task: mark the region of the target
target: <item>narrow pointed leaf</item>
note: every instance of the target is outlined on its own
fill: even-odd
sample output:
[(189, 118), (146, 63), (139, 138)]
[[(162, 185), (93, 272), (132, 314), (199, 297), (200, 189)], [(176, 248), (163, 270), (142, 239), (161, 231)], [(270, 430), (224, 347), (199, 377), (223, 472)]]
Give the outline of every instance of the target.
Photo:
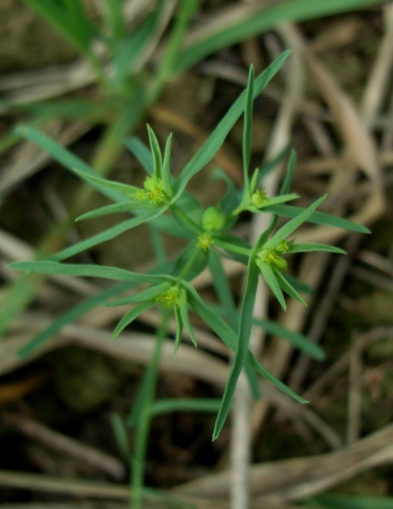
[(52, 321), (50, 325), (38, 333), (32, 340), (19, 350), (18, 355), (19, 357), (24, 358), (29, 356), (48, 341), (64, 327), (69, 324), (74, 322), (89, 311), (104, 303), (109, 298), (122, 293), (126, 290), (131, 288), (132, 284), (127, 282), (114, 285), (110, 288), (105, 290), (90, 298), (86, 299), (69, 310), (58, 318)]
[(175, 412), (201, 412), (214, 413), (218, 411), (220, 404), (220, 399), (188, 398), (173, 398), (169, 399), (161, 399), (156, 401), (151, 405), (150, 410), (151, 414), (155, 416)]
[[(25, 125), (20, 125), (15, 128), (15, 132), (19, 135), (29, 140), (51, 155), (54, 159), (76, 175), (80, 177), (82, 173), (84, 177), (90, 176), (95, 177), (96, 175), (94, 171), (83, 161), (70, 152), (48, 136), (33, 128)], [(124, 193), (120, 193), (116, 191), (104, 188), (92, 182), (90, 183), (106, 196), (115, 201), (124, 201)]]
[(243, 150), (243, 186), (247, 192), (248, 191), (249, 183), (249, 171), (251, 154), (252, 132), (251, 133), (252, 125), (253, 97), (254, 74), (254, 70), (253, 66), (250, 66), (248, 78), (248, 82), (246, 91), (245, 108), (244, 114), (243, 137), (243, 142), (242, 146)]
[[(237, 335), (233, 330), (219, 315), (216, 311), (209, 308), (203, 302), (194, 288), (188, 282), (184, 285), (187, 290), (188, 297), (188, 301), (193, 310), (201, 317), (231, 350), (235, 351), (237, 346)], [(307, 400), (301, 397), (279, 380), (260, 364), (253, 354), (249, 351), (247, 355), (247, 362), (251, 368), (271, 382), (281, 390), (297, 401), (303, 404), (308, 402)]]
[(292, 253), (311, 252), (315, 251), (320, 252), (328, 252), (340, 254), (347, 254), (344, 250), (335, 246), (328, 245), (316, 243), (301, 243), (299, 244), (294, 244), (289, 248), (288, 253)]
[(165, 211), (167, 207), (162, 207), (157, 209), (149, 210), (133, 218), (118, 224), (113, 227), (109, 228), (103, 232), (82, 241), (72, 246), (66, 248), (58, 252), (50, 257), (51, 260), (61, 261), (72, 256), (116, 237), (127, 231), (136, 227), (157, 217)]
[(177, 306), (176, 308), (175, 306), (174, 311), (176, 322), (176, 329), (174, 347), (174, 353), (175, 355), (180, 345), (181, 340), (183, 331), (183, 322), (180, 310)]
[(135, 202), (130, 200), (128, 201), (114, 204), (102, 207), (99, 208), (78, 216), (75, 221), (79, 221), (86, 220), (113, 214), (128, 212), (135, 210), (146, 209), (152, 209), (157, 207), (147, 202)]
[[(211, 161), (223, 143), (226, 137), (244, 110), (247, 91), (245, 90), (232, 105), (226, 114), (219, 123), (207, 140), (184, 168), (177, 181), (177, 186), (175, 199), (181, 195), (190, 179)], [(286, 51), (281, 55), (262, 73), (255, 79), (254, 84), (253, 98), (257, 97), (279, 70), (286, 59), (289, 55), (291, 51)]]
[(254, 319), (255, 325), (259, 326), (268, 333), (282, 338), (290, 342), (297, 348), (316, 360), (324, 360), (326, 357), (325, 353), (321, 347), (310, 340), (307, 336), (290, 330), (271, 320), (262, 320)]
[(296, 164), (297, 158), (295, 150), (291, 150), (286, 170), (279, 194), (283, 195), (289, 192), (292, 182)]
[(266, 205), (262, 205), (261, 207), (251, 207), (254, 209), (255, 208), (256, 211), (262, 210), (263, 212), (266, 207), (278, 204), (283, 203), (294, 200), (300, 197), (299, 196), (299, 195), (295, 193), (291, 193), (289, 194), (281, 195), (267, 198), (267, 200)]
[(162, 178), (164, 190), (168, 196), (172, 196), (171, 177), (171, 170), (170, 165), (171, 159), (171, 155), (172, 133), (168, 138), (166, 142), (163, 161), (162, 166)]
[(148, 134), (149, 138), (150, 146), (153, 157), (154, 167), (154, 173), (157, 178), (162, 178), (161, 170), (162, 168), (162, 158), (160, 146), (156, 136), (154, 132), (148, 124), (147, 126)]
[(144, 290), (138, 292), (132, 295), (118, 299), (107, 302), (106, 305), (108, 307), (113, 307), (118, 306), (135, 304), (135, 303), (153, 299), (161, 293), (170, 287), (172, 283), (168, 281), (160, 284), (157, 284)]
[(84, 173), (74, 168), (74, 172), (79, 175), (82, 179), (87, 181), (101, 188), (109, 190), (113, 190), (121, 193), (127, 196), (132, 197), (135, 193), (141, 190), (137, 187), (106, 179), (96, 176)]
[(192, 342), (195, 347), (197, 347), (197, 343), (189, 317), (188, 312), (187, 295), (185, 290), (181, 287), (180, 296), (180, 316), (186, 330), (189, 335)]
[(286, 310), (286, 305), (284, 297), (279, 284), (277, 280), (275, 275), (270, 267), (265, 263), (260, 260), (256, 260), (256, 263), (260, 270), (265, 281), (270, 288), (284, 310)]
[(245, 365), (247, 357), (252, 324), (252, 320), (258, 281), (258, 269), (253, 260), (251, 258), (248, 268), (247, 280), (243, 298), (240, 316), (239, 331), (239, 335), (235, 354), (224, 392), (220, 408), (217, 417), (213, 433), (213, 441), (219, 436), (227, 417), (232, 401), (235, 392), (238, 379)]
[(121, 332), (126, 327), (132, 323), (138, 316), (149, 309), (153, 307), (157, 304), (154, 300), (150, 301), (146, 301), (136, 306), (131, 310), (125, 314), (115, 328), (112, 334), (113, 339), (117, 337)]
[(277, 269), (273, 269), (274, 274), (279, 284), (283, 291), (303, 305), (307, 307), (307, 304), (298, 293), (294, 288)]
[(69, 276), (92, 277), (139, 283), (162, 283), (163, 276), (156, 275), (135, 273), (127, 270), (109, 266), (82, 264), (74, 264), (60, 263), (49, 260), (38, 260), (36, 261), (23, 261), (13, 262), (8, 265), (10, 268), (23, 271), (28, 273), (33, 272), (43, 274), (52, 274)]
[[(370, 230), (363, 226), (349, 220), (341, 218), (317, 211), (312, 213), (306, 221), (316, 224), (319, 224), (347, 230), (362, 233), (369, 234)], [(269, 211), (284, 217), (293, 218), (300, 214), (298, 213), (306, 209), (289, 205), (280, 204), (267, 207), (263, 210)]]
[(284, 240), (298, 228), (302, 224), (306, 221), (320, 204), (326, 199), (326, 195), (317, 200), (302, 212), (298, 215), (289, 221), (282, 227), (269, 239), (268, 239), (264, 245), (265, 248), (275, 247), (279, 243)]

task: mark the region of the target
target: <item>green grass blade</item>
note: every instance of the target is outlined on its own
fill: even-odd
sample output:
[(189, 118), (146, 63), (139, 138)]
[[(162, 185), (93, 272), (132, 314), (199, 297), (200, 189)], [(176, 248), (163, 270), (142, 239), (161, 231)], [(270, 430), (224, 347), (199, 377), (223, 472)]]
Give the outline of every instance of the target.
[(105, 16), (110, 33), (112, 38), (116, 40), (122, 40), (126, 36), (127, 28), (126, 30), (125, 16), (123, 10), (123, 0), (105, 0), (106, 8), (106, 16)]
[(38, 260), (36, 261), (24, 261), (12, 262), (7, 266), (13, 269), (20, 270), (28, 273), (35, 272), (33, 273), (86, 277), (94, 277), (121, 281), (125, 281), (139, 283), (161, 283), (163, 276), (131, 272), (127, 270), (115, 267), (89, 264), (72, 264), (60, 263), (49, 260)]
[(279, 195), (283, 195), (289, 193), (292, 184), (297, 158), (295, 150), (291, 150), (285, 174), (280, 190)]
[(153, 416), (176, 412), (188, 412), (209, 413), (213, 413), (217, 412), (220, 406), (220, 399), (210, 399), (200, 398), (196, 399), (192, 398), (179, 398), (175, 399), (162, 399), (154, 402), (151, 406), (150, 411)]
[[(80, 2), (75, 0), (67, 1), (68, 7), (60, 7), (59, 2), (51, 0), (24, 0), (24, 2), (36, 11), (44, 20), (50, 24), (64, 37), (77, 47), (82, 53), (87, 53), (89, 48), (90, 42), (93, 37), (97, 35), (97, 28), (87, 19)], [(74, 7), (70, 10), (70, 5)]]
[(381, 3), (381, 0), (330, 0), (325, 2), (313, 0), (288, 0), (284, 2), (275, 3), (267, 8), (248, 9), (247, 16), (232, 16), (233, 22), (229, 23), (223, 23), (218, 29), (214, 26), (208, 30), (204, 30), (201, 36), (195, 38), (186, 47), (179, 56), (175, 67), (178, 72), (187, 70), (208, 56), (222, 49), (270, 30), (278, 24), (287, 21), (297, 22), (331, 15)]
[(289, 221), (282, 227), (269, 239), (264, 243), (264, 249), (273, 248), (279, 243), (284, 240), (298, 228), (302, 224), (306, 221), (320, 204), (326, 199), (326, 195), (317, 200), (307, 208), (305, 209), (298, 215)]
[(300, 243), (292, 245), (289, 249), (288, 253), (315, 252), (313, 251), (322, 252), (328, 252), (340, 254), (347, 254), (343, 249), (333, 246), (323, 244), (315, 243)]
[[(370, 233), (369, 229), (352, 221), (320, 212), (315, 212), (306, 220), (311, 223), (324, 225), (356, 232), (366, 234)], [(299, 213), (305, 209), (289, 205), (277, 205), (270, 207), (266, 207), (263, 211), (269, 211), (284, 217), (292, 218), (296, 217)]]
[(132, 323), (138, 316), (149, 309), (153, 307), (158, 304), (154, 300), (146, 301), (136, 306), (125, 314), (119, 322), (115, 328), (112, 333), (112, 338), (115, 339), (124, 329), (126, 327)]
[[(202, 146), (184, 168), (177, 181), (175, 199), (177, 199), (182, 193), (190, 179), (211, 161), (223, 143), (226, 137), (235, 123), (244, 111), (247, 92), (246, 89), (232, 105), (226, 114), (219, 123), (213, 132)], [(257, 97), (279, 70), (286, 59), (289, 55), (291, 51), (286, 51), (281, 55), (263, 72), (254, 80), (254, 87), (253, 98)]]
[(339, 495), (327, 495), (322, 495), (311, 498), (312, 505), (315, 505), (321, 509), (392, 509), (393, 505), (393, 497), (367, 496)]
[(251, 331), (253, 314), (258, 281), (258, 269), (253, 260), (251, 258), (248, 268), (246, 287), (244, 293), (240, 315), (239, 334), (236, 351), (224, 392), (219, 411), (217, 417), (213, 433), (213, 441), (219, 436), (225, 422), (232, 403), (232, 400), (235, 392), (238, 379), (245, 365), (248, 352), (248, 348)]

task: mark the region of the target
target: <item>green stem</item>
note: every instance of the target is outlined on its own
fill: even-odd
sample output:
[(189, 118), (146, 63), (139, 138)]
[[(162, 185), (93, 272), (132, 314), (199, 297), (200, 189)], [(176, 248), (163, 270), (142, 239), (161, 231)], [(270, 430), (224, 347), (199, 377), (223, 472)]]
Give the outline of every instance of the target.
[(131, 473), (131, 478), (130, 483), (132, 490), (130, 500), (130, 509), (141, 509), (143, 505), (144, 468), (146, 459), (146, 454), (152, 416), (151, 410), (155, 394), (157, 384), (159, 369), (158, 371), (162, 348), (166, 338), (170, 312), (163, 309), (161, 324), (156, 333), (157, 339), (154, 351), (150, 362), (146, 370), (143, 382), (143, 386), (144, 398), (140, 410), (135, 439), (135, 451), (130, 463)]

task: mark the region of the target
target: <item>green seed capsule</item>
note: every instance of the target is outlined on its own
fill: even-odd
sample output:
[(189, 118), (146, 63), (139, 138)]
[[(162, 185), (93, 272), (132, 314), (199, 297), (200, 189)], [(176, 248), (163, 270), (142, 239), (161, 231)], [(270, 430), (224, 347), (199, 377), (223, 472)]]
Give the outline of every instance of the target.
[(206, 232), (217, 231), (223, 228), (225, 224), (226, 220), (226, 216), (219, 208), (215, 207), (208, 207), (204, 212), (202, 218), (202, 227)]
[(286, 270), (288, 266), (288, 262), (283, 258), (278, 256), (274, 261), (273, 264), (279, 271), (284, 271)]

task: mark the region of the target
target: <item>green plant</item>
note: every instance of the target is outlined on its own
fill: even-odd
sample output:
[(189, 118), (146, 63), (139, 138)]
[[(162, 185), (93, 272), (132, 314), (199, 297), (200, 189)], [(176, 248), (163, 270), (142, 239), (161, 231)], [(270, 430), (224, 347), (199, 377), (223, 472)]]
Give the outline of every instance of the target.
[[(42, 260), (11, 263), (12, 268), (30, 272), (104, 278), (120, 282), (81, 304), (56, 321), (32, 341), (20, 354), (25, 356), (64, 325), (98, 304), (113, 306), (126, 305), (131, 306), (113, 331), (114, 338), (142, 313), (153, 306), (161, 308), (161, 324), (158, 328), (156, 348), (142, 382), (138, 400), (131, 413), (130, 420), (137, 430), (134, 453), (131, 460), (133, 496), (133, 507), (140, 507), (143, 493), (143, 468), (150, 422), (155, 413), (181, 407), (218, 412), (212, 438), (218, 438), (227, 417), (240, 373), (245, 369), (254, 398), (260, 396), (256, 372), (300, 402), (306, 402), (261, 365), (248, 349), (258, 280), (261, 275), (284, 310), (286, 306), (284, 293), (304, 304), (300, 283), (287, 275), (287, 255), (310, 251), (345, 252), (337, 247), (313, 243), (299, 244), (290, 236), (306, 221), (362, 232), (369, 230), (351, 222), (315, 211), (326, 197), (322, 197), (304, 209), (286, 204), (299, 196), (289, 191), (295, 166), (295, 154), (290, 154), (283, 182), (278, 196), (267, 196), (262, 186), (264, 176), (275, 167), (271, 164), (250, 174), (251, 134), (253, 101), (279, 70), (290, 52), (285, 52), (256, 78), (251, 67), (247, 88), (234, 103), (209, 138), (175, 179), (171, 172), (171, 136), (162, 151), (153, 130), (148, 126), (150, 151), (136, 138), (127, 141), (127, 146), (142, 164), (148, 175), (140, 188), (102, 178), (76, 157), (39, 132), (29, 127), (19, 127), (18, 132), (48, 151), (74, 173), (116, 203), (79, 216), (78, 220), (94, 219), (103, 215), (130, 212), (134, 217)], [(177, 323), (174, 350), (178, 349), (184, 329), (196, 347), (197, 343), (191, 324), (190, 312), (197, 314), (226, 345), (233, 353), (233, 362), (221, 402), (180, 403), (166, 402), (157, 410), (154, 399), (161, 348), (166, 337), (169, 315), (173, 313)], [(62, 263), (68, 258), (131, 229), (143, 223), (148, 223), (155, 240), (157, 263), (152, 271), (142, 274), (115, 267)], [(239, 191), (226, 177), (227, 191), (218, 203), (205, 209), (187, 189), (190, 179), (205, 167), (214, 156), (234, 124), (244, 112), (243, 142), (243, 188)], [(254, 214), (267, 212), (272, 215), (270, 224), (253, 247), (230, 231), (245, 211)], [(238, 313), (222, 266), (222, 257), (231, 257), (247, 266), (246, 287)], [(206, 268), (211, 271), (219, 302), (218, 308), (204, 302), (192, 284), (192, 280)], [(174, 262), (167, 259), (159, 235), (163, 231), (186, 241), (187, 245)], [(324, 353), (304, 337), (280, 330), (289, 340), (315, 358), (321, 359)], [(278, 325), (271, 322), (258, 322), (261, 327), (277, 329)], [(278, 216), (291, 218), (277, 229)], [(119, 297), (129, 290), (133, 290), (132, 295)]]
[[(168, 82), (175, 76), (186, 71), (207, 56), (213, 54), (219, 50), (270, 30), (283, 21), (302, 21), (378, 4), (381, 0), (333, 0), (323, 3), (310, 0), (275, 2), (267, 6), (235, 5), (231, 6), (232, 15), (226, 18), (220, 8), (215, 11), (215, 15), (206, 17), (199, 29), (194, 30), (192, 23), (196, 12), (203, 9), (198, 1), (183, 0), (174, 11), (168, 1), (146, 2), (147, 9), (133, 20), (125, 20), (122, 0), (106, 0), (102, 2), (103, 13), (101, 21), (91, 19), (81, 0), (24, 0), (25, 4), (34, 10), (76, 48), (81, 56), (89, 63), (97, 86), (93, 95), (86, 98), (65, 97), (34, 101), (9, 98), (0, 102), (8, 113), (24, 113), (27, 125), (42, 126), (55, 119), (82, 120), (90, 126), (99, 125), (105, 127), (94, 149), (91, 165), (99, 175), (106, 175), (113, 166), (121, 150), (124, 138), (134, 131)], [(0, 310), (0, 337), (4, 336), (13, 320), (26, 308), (36, 292), (42, 279), (22, 275), (7, 288), (4, 304)], [(21, 131), (16, 130), (0, 138), (0, 152), (19, 142)], [(43, 245), (45, 255), (51, 255), (50, 247), (60, 231), (67, 231), (67, 224), (63, 224), (48, 233)], [(72, 208), (77, 214), (87, 197), (83, 187), (76, 194)], [(96, 52), (97, 41), (102, 51)], [(161, 58), (155, 58), (157, 48)], [(163, 29), (168, 26), (163, 37)]]

